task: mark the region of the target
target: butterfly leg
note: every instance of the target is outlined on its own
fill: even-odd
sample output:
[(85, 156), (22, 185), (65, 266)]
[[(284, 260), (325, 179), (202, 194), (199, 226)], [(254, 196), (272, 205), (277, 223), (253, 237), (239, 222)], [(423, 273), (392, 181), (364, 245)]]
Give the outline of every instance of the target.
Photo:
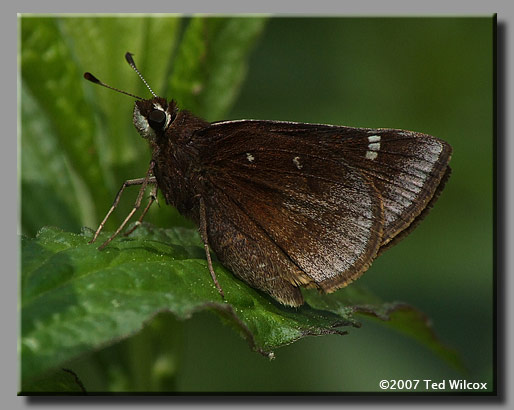
[(151, 176), (154, 165), (154, 162), (152, 161), (145, 177), (137, 179), (125, 181), (116, 196), (112, 206), (94, 234), (93, 238), (89, 243), (94, 243), (102, 230), (108, 218), (117, 207), (123, 192), (128, 186), (141, 185), (136, 201), (132, 210), (125, 219), (113, 235), (102, 244), (99, 248), (101, 250), (117, 236), (125, 226), (133, 215), (139, 208), (141, 204), (144, 193), (148, 184), (156, 184), (156, 177)]
[(153, 203), (157, 201), (157, 197), (158, 187), (159, 186), (155, 185), (154, 186), (151, 193), (150, 194), (150, 198), (147, 205), (138, 219), (132, 228), (123, 234), (123, 236), (127, 236), (131, 234), (131, 233), (141, 225), (143, 219)]
[(212, 265), (212, 261), (209, 248), (207, 230), (207, 225), (205, 205), (204, 201), (202, 197), (199, 198), (200, 226), (200, 232), (204, 245), (209, 271), (211, 275), (212, 279), (222, 298), (224, 298), (224, 293), (218, 281)]

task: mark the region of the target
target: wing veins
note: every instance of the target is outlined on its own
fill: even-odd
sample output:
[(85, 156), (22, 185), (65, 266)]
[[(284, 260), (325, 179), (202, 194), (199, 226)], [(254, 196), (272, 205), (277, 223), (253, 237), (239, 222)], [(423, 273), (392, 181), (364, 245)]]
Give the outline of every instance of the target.
[(299, 266), (281, 246), (277, 243), (275, 241), (268, 233), (264, 227), (255, 219), (242, 208), (239, 203), (232, 198), (222, 189), (210, 178), (209, 179), (210, 181), (218, 190), (220, 192), (231, 202), (245, 215), (250, 219), (271, 242), (273, 244), (279, 249), (288, 260), (308, 277), (310, 277), (304, 269)]
[[(236, 174), (238, 178), (252, 182), (256, 182), (268, 189), (278, 193), (280, 197), (285, 196), (281, 194), (281, 190), (275, 186), (268, 183), (267, 180), (259, 179), (251, 179), (247, 177), (243, 174)], [(300, 201), (308, 205), (313, 206), (318, 210), (323, 210), (323, 205), (319, 203), (311, 202), (303, 200)], [(373, 220), (373, 218), (370, 218), (363, 214), (356, 213), (350, 210), (348, 211), (359, 216), (366, 219)], [(330, 202), (326, 201), (336, 209), (339, 209), (339, 204), (335, 202)], [(324, 226), (333, 227), (331, 224), (324, 224)], [(305, 215), (296, 211), (294, 212), (301, 215)], [(358, 190), (354, 190), (354, 192), (359, 192)], [(332, 211), (330, 208), (328, 211)]]
[[(305, 176), (311, 178), (320, 180), (326, 182), (333, 183), (350, 190), (351, 186), (345, 185), (340, 181), (335, 180), (328, 178), (311, 174), (303, 173), (301, 174)], [(283, 170), (271, 168), (265, 168), (261, 167), (260, 170), (263, 170), (276, 173), (283, 174), (298, 176), (298, 172), (292, 171)], [(229, 162), (234, 163), (240, 166), (244, 166), (245, 168), (249, 168), (253, 169), (250, 164), (242, 164), (232, 160), (229, 160)], [(354, 167), (348, 165), (349, 169), (355, 170)], [(358, 192), (360, 191), (354, 188), (353, 192)], [(251, 181), (253, 179), (248, 179)]]

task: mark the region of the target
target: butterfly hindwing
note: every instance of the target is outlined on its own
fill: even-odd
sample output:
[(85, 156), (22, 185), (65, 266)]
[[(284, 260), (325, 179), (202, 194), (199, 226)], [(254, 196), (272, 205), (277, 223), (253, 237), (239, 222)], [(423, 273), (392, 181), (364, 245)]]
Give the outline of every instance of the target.
[(265, 291), (284, 304), (297, 307), (303, 303), (303, 299), (298, 287), (301, 284), (305, 286), (309, 284), (310, 280), (300, 268), (293, 263), (254, 220), (234, 203), (232, 199), (222, 190), (213, 188), (205, 200), (208, 224), (207, 229), (210, 245), (220, 261), (241, 279), (255, 288)]

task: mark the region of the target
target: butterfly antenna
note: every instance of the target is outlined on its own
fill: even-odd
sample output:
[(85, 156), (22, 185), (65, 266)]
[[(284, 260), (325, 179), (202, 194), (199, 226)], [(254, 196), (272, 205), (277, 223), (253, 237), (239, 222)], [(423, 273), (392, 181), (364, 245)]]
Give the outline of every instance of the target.
[(141, 100), (143, 100), (143, 98), (127, 92), (114, 87), (110, 86), (105, 83), (104, 83), (88, 72), (84, 72), (84, 77), (85, 79), (94, 83), (113, 90), (118, 92), (132, 97)]
[(154, 97), (158, 97), (157, 96), (153, 91), (142, 75), (137, 68), (134, 61), (132, 57), (133, 54), (129, 52), (128, 51), (125, 55), (126, 60), (133, 69), (135, 71), (146, 86)]

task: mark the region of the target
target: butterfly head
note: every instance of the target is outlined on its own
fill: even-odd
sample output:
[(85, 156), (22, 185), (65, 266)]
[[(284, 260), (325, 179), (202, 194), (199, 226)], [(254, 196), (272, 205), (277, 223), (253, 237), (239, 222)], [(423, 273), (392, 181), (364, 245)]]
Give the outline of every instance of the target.
[(153, 96), (151, 99), (145, 99), (131, 93), (116, 88), (104, 83), (88, 72), (84, 73), (84, 79), (137, 99), (135, 104), (133, 118), (134, 124), (137, 130), (142, 137), (152, 142), (156, 141), (158, 137), (164, 135), (166, 130), (177, 116), (178, 110), (177, 106), (173, 100), (168, 103), (166, 99), (157, 96), (150, 87), (137, 68), (132, 57), (132, 53), (126, 52), (125, 57), (127, 62), (138, 75)]
[(163, 135), (167, 129), (176, 117), (178, 110), (177, 106), (173, 100), (168, 103), (166, 99), (158, 97), (146, 100), (140, 100), (136, 101), (134, 109), (133, 120), (135, 126), (137, 130), (142, 137), (151, 141), (155, 141), (158, 137)]

